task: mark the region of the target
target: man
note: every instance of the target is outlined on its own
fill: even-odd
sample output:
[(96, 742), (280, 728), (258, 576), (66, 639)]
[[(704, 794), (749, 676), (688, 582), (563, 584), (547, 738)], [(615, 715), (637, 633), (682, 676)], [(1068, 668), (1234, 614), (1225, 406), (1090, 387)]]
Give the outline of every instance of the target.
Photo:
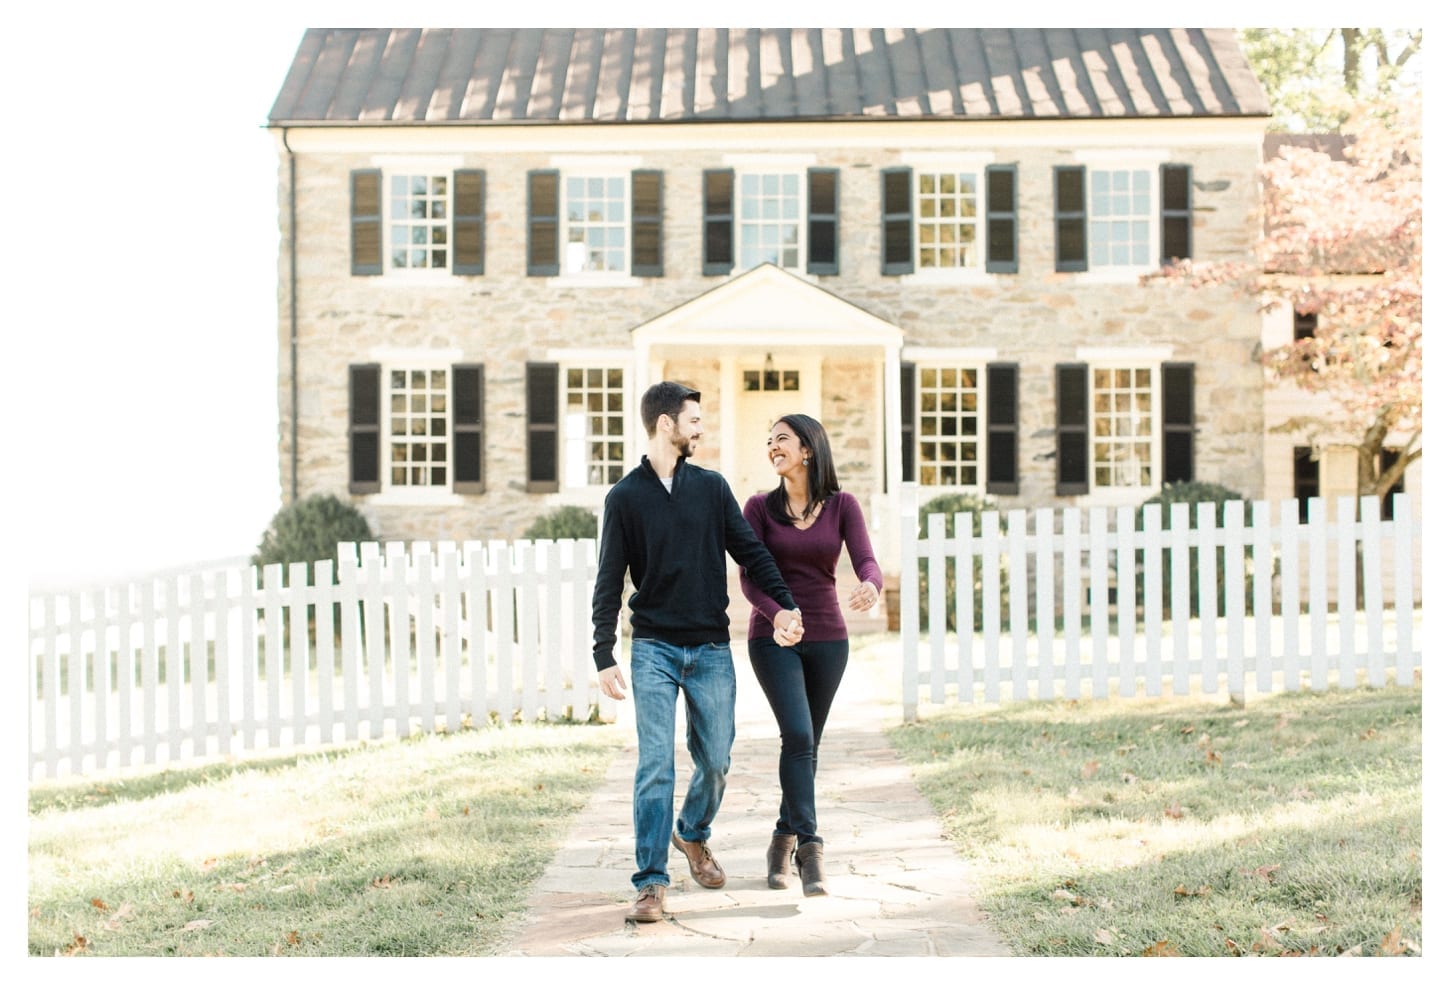
[[(634, 783), (633, 806), (637, 869), (631, 881), (638, 894), (626, 917), (643, 923), (663, 917), (670, 843), (685, 855), (694, 881), (711, 890), (725, 885), (725, 874), (708, 848), (709, 828), (720, 807), (734, 734), (735, 675), (730, 645), (725, 557), (726, 552), (783, 608), (773, 621), (777, 640), (790, 646), (803, 636), (800, 614), (772, 558), (745, 520), (722, 475), (688, 463), (703, 432), (699, 391), (668, 381), (652, 385), (641, 398), (641, 414), (649, 440), (647, 456), (609, 491), (605, 500), (593, 604), (594, 656), (602, 692), (617, 701), (625, 698), (626, 684), (613, 652), (626, 570), (635, 589), (629, 600), (633, 637), (630, 652), (639, 758)], [(680, 691), (685, 693), (687, 738), (694, 769), (677, 821), (674, 814), (676, 708)]]

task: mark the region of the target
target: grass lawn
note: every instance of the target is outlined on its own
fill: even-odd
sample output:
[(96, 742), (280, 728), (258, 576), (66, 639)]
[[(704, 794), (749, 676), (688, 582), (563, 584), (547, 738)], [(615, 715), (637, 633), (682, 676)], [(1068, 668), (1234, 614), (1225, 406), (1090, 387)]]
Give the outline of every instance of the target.
[(588, 799), (623, 740), (617, 731), (584, 725), (527, 725), (383, 742), (299, 756), (163, 771), (121, 779), (34, 782), (29, 794), (29, 954), (128, 956), (215, 955), (399, 956), (408, 955), (487, 955), (503, 941), (576, 812)]
[(1419, 955), (1421, 942), (1422, 834), (1421, 688), (1411, 687), (1250, 697), (1246, 707), (1211, 697), (1050, 702), (951, 708), (890, 732), (959, 850), (979, 875), (980, 901), (998, 933), (1021, 955)]

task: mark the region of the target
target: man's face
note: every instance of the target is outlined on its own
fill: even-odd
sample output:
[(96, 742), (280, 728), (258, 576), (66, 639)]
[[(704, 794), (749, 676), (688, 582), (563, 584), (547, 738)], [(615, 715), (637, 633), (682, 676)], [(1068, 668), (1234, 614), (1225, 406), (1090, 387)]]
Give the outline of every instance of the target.
[(693, 455), (703, 432), (702, 416), (699, 403), (695, 401), (686, 401), (674, 422), (674, 428), (671, 438), (672, 443), (679, 454), (687, 458)]

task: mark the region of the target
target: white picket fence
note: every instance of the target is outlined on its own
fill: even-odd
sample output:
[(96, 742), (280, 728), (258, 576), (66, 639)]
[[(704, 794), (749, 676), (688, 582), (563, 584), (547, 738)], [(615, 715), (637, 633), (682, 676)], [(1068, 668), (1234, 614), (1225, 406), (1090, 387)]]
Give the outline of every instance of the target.
[(594, 540), (447, 544), (340, 545), (338, 561), (198, 571), (78, 592), (30, 596), (30, 768), (32, 778), (269, 751), (285, 751), (481, 724), (612, 715), (612, 702), (599, 696), (592, 660), (590, 606), (596, 561)]
[[(1269, 502), (1253, 502), (1246, 525), (1243, 502), (1228, 502), (1219, 528), (1213, 504), (1199, 504), (1193, 527), (1187, 503), (1172, 504), (1165, 520), (1160, 507), (1145, 508), (1142, 531), (1136, 529), (1137, 508), (1099, 509), (1068, 509), (1027, 511), (983, 512), (980, 537), (972, 534), (971, 514), (956, 514), (948, 538), (943, 514), (928, 515), (926, 536), (920, 536), (914, 489), (908, 489), (902, 512), (901, 650), (904, 720), (915, 721), (923, 696), (932, 704), (1164, 694), (1219, 691), (1242, 698), (1250, 685), (1257, 692), (1354, 686), (1412, 682), (1420, 665), (1416, 551), (1420, 532), (1407, 496), (1396, 496), (1394, 520), (1380, 521), (1377, 500), (1365, 497), (1357, 514), (1353, 497), (1337, 500), (1337, 523), (1329, 521), (1323, 500), (1310, 501), (1308, 523), (1299, 523), (1297, 501), (1282, 502), (1276, 518)], [(955, 627), (975, 627), (971, 632), (947, 631), (948, 570), (958, 573), (954, 600)], [(925, 561), (926, 620), (922, 621), (918, 570)], [(1192, 598), (1218, 600), (1222, 580), (1222, 600), (1195, 613)], [(1362, 606), (1356, 601), (1357, 570), (1362, 577)]]

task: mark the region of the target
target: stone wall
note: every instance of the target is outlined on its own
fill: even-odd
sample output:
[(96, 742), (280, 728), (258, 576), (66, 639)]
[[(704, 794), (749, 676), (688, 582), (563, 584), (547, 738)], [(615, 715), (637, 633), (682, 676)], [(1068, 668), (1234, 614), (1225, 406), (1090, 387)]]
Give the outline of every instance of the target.
[[(840, 146), (812, 139), (810, 125), (794, 125), (766, 140), (711, 149), (684, 149), (676, 142), (649, 149), (650, 128), (639, 128), (639, 165), (665, 171), (666, 276), (623, 286), (580, 286), (525, 276), (526, 172), (555, 166), (554, 151), (521, 149), (490, 153), (482, 130), (475, 148), (451, 153), (452, 167), (482, 167), (487, 172), (486, 273), (483, 277), (353, 277), (349, 271), (349, 171), (378, 165), (371, 152), (303, 152), (297, 158), (298, 495), (325, 492), (347, 496), (347, 366), (380, 349), (436, 352), (447, 361), (484, 363), (486, 383), (486, 494), (475, 498), (432, 493), (427, 503), (388, 504), (375, 496), (358, 498), (382, 539), (513, 538), (536, 517), (580, 495), (525, 493), (524, 365), (552, 348), (614, 349), (629, 359), (630, 329), (725, 282), (701, 274), (701, 168), (730, 166), (734, 154), (811, 154), (815, 166), (839, 167), (841, 275), (807, 279), (904, 330), (908, 346), (989, 348), (1020, 365), (1020, 495), (1002, 506), (1073, 506), (1053, 494), (1053, 364), (1077, 359), (1079, 347), (1170, 347), (1173, 359), (1197, 364), (1197, 475), (1256, 497), (1263, 490), (1262, 373), (1253, 356), (1261, 325), (1251, 303), (1214, 291), (1191, 292), (1173, 285), (1096, 282), (1086, 275), (1054, 273), (1052, 167), (1075, 162), (1072, 150), (1005, 142), (993, 148), (996, 161), (1018, 163), (1019, 273), (981, 277), (974, 283), (939, 284), (880, 274), (881, 168), (901, 164), (906, 147), (883, 143)], [(1254, 239), (1256, 145), (1172, 144), (1166, 122), (1150, 134), (1170, 161), (1193, 165), (1195, 255), (1206, 260), (1245, 256)], [(883, 489), (885, 448), (878, 420), (884, 397), (879, 368), (868, 360), (825, 356), (821, 409), (845, 487), (865, 493)], [(291, 494), (289, 230), (283, 227), (279, 301), (280, 454), (284, 500)], [(715, 387), (718, 360), (671, 361), (668, 374)], [(701, 465), (718, 460), (724, 422), (711, 422), (716, 436), (702, 447)], [(1088, 131), (1065, 123), (1064, 144)], [(582, 501), (596, 506), (603, 494), (594, 490)], [(961, 135), (944, 123), (943, 138)]]

